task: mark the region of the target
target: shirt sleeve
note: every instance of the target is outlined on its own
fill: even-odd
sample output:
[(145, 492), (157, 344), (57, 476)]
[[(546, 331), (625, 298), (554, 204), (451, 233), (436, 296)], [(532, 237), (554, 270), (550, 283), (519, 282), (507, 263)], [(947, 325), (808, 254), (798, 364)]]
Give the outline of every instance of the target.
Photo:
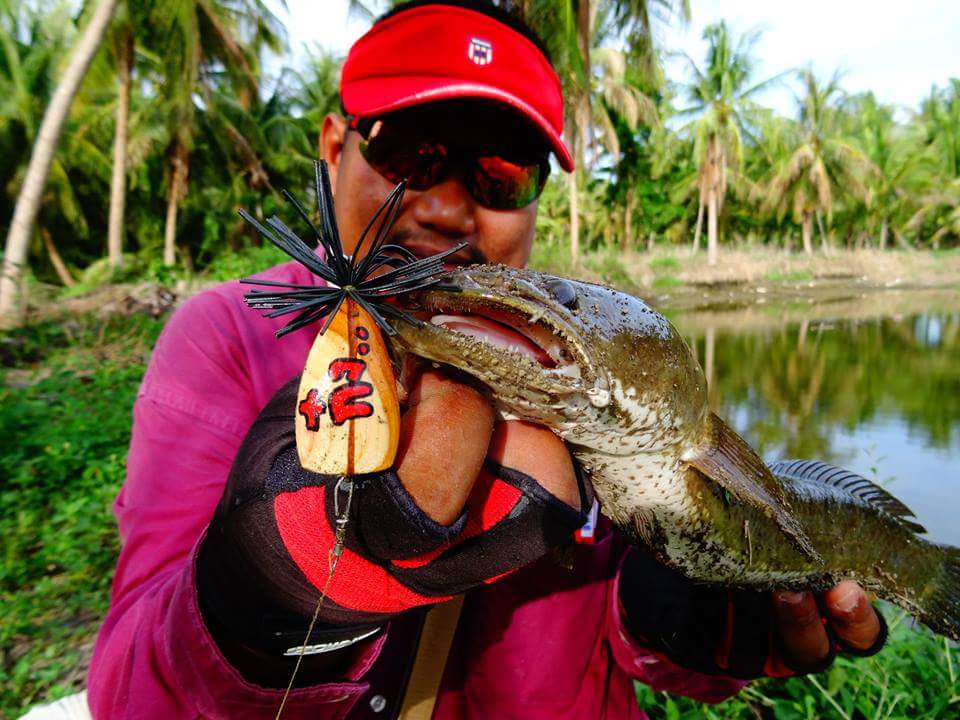
[(607, 617), (608, 621), (608, 639), (615, 662), (627, 675), (648, 685), (655, 691), (664, 691), (686, 696), (703, 703), (718, 703), (738, 693), (747, 683), (738, 679), (701, 673), (683, 668), (664, 656), (645, 647), (632, 637), (624, 622), (620, 605), (620, 574), (627, 548), (622, 548), (617, 559), (617, 568), (608, 597)]
[[(157, 344), (135, 405), (127, 478), (114, 507), (123, 545), (112, 588), (111, 607), (98, 635), (88, 677), (88, 701), (95, 718), (117, 720), (125, 718), (274, 718), (283, 692), (249, 684), (224, 657), (205, 626), (198, 607), (194, 565), (200, 541), (225, 485), (227, 475), (244, 433), (259, 410), (242, 356), (242, 345), (223, 298), (208, 292), (191, 300), (172, 317)], [(341, 718), (367, 687), (360, 679), (379, 655), (384, 635), (369, 644), (340, 679), (292, 691), (283, 717)]]

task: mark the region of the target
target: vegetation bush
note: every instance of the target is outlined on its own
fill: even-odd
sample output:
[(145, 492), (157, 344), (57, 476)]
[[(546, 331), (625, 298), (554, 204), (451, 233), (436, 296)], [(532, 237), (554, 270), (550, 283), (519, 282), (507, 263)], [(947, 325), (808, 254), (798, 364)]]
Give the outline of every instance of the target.
[(32, 702), (75, 689), (83, 682), (94, 635), (105, 611), (119, 544), (110, 506), (124, 478), (133, 400), (149, 353), (163, 321), (132, 317), (47, 323), (0, 336), (0, 434), (5, 449), (0, 454), (0, 717), (15, 717)]

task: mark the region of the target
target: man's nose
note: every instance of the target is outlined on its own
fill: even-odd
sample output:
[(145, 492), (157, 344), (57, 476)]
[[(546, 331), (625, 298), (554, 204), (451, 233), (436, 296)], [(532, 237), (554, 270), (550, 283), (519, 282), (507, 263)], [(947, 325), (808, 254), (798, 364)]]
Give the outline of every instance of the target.
[(421, 226), (449, 238), (466, 238), (476, 231), (476, 220), (474, 215), (476, 208), (475, 202), (466, 190), (461, 180), (456, 177), (451, 177), (417, 194), (412, 207), (414, 220)]

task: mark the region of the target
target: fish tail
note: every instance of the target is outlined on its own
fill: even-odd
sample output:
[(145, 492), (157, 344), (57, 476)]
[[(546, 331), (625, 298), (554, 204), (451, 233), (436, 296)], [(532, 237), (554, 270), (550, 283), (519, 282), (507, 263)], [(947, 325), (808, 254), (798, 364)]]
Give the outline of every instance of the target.
[(931, 548), (942, 554), (942, 564), (919, 603), (920, 609), (919, 619), (931, 629), (956, 641), (960, 641), (960, 548), (937, 545)]

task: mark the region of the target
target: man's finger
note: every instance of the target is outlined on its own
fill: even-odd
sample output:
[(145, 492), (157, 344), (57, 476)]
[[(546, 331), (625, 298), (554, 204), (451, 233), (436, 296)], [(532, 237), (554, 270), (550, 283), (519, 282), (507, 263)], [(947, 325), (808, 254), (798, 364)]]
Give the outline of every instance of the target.
[(831, 626), (840, 639), (855, 650), (868, 650), (877, 642), (881, 629), (880, 621), (866, 594), (858, 584), (849, 580), (844, 580), (824, 594), (824, 599)]
[(830, 643), (813, 595), (808, 592), (797, 592), (781, 591), (774, 594), (774, 608), (783, 645), (788, 660), (801, 667), (814, 666), (821, 662), (829, 655)]
[(561, 439), (547, 428), (519, 420), (511, 420), (497, 423), (490, 444), (489, 457), (501, 465), (524, 473), (532, 477), (558, 499), (575, 508), (580, 510), (580, 494), (576, 476), (569, 452)]
[(477, 390), (434, 371), (425, 371), (414, 385), (408, 409), (402, 419), (396, 466), (401, 481), (419, 507), (436, 522), (447, 524), (453, 522), (460, 514), (485, 458), (493, 430), (494, 418), (492, 406)]

